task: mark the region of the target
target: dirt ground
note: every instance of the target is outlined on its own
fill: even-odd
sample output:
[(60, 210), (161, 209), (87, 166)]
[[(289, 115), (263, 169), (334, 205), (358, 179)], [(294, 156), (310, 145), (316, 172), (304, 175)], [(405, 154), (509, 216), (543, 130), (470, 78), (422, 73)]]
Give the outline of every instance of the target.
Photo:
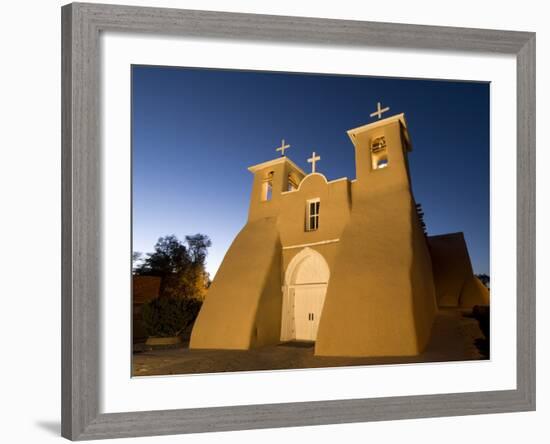
[(439, 310), (434, 323), (430, 341), (425, 351), (420, 355), (409, 357), (401, 357), (397, 356), (369, 358), (335, 357), (319, 357), (313, 355), (313, 343), (304, 343), (294, 342), (264, 347), (246, 351), (224, 350), (191, 350), (186, 347), (171, 349), (135, 351), (133, 355), (133, 376), (171, 375), (177, 374), (228, 372), (330, 367), (383, 364), (476, 360), (484, 358), (479, 352), (475, 344), (476, 339), (484, 338), (476, 320), (467, 316), (469, 311), (450, 309)]

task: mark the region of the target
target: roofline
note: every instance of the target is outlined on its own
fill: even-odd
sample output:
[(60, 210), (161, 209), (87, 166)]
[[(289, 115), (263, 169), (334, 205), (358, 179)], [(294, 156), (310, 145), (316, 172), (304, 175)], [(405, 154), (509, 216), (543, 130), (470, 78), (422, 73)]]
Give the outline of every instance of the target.
[(382, 119), (351, 129), (346, 132), (349, 134), (355, 134), (366, 131), (366, 130), (374, 128), (391, 122), (395, 120), (401, 121), (405, 127), (407, 127), (405, 118), (404, 113), (401, 113)]
[(248, 170), (253, 173), (265, 168), (276, 165), (280, 163), (288, 162), (291, 166), (297, 170), (305, 176), (307, 175), (304, 171), (289, 158), (286, 156), (281, 156), (281, 157), (268, 161), (248, 167)]
[(457, 237), (459, 236), (464, 237), (464, 232), (460, 231), (459, 232), (455, 232), (442, 234), (428, 236), (428, 238), (451, 237)]
[(409, 151), (412, 151), (412, 146), (410, 142), (410, 135), (408, 134), (408, 130), (404, 112), (389, 117), (354, 128), (347, 131), (348, 135), (355, 145), (354, 138), (355, 136), (366, 131), (391, 123), (395, 121), (399, 121), (403, 126), (406, 133), (406, 136), (409, 147)]
[(346, 181), (350, 182), (348, 178), (344, 177), (332, 180), (329, 181), (323, 173), (315, 172), (316, 173), (311, 173), (305, 176), (300, 182), (300, 183), (297, 188), (293, 190), (285, 191), (281, 192), (282, 195), (299, 192), (302, 184), (309, 176), (315, 175), (322, 176), (324, 179), (327, 185), (330, 185), (334, 183), (342, 181)]

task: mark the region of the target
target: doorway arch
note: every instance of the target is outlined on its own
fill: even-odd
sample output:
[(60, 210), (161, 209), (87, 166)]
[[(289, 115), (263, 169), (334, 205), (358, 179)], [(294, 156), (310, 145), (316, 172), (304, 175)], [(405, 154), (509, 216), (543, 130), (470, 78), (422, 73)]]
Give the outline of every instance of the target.
[(299, 252), (290, 262), (285, 272), (283, 290), (283, 295), (281, 331), (281, 341), (299, 340), (304, 341), (315, 341), (321, 316), (330, 275), (330, 269), (324, 257), (314, 249), (307, 247)]

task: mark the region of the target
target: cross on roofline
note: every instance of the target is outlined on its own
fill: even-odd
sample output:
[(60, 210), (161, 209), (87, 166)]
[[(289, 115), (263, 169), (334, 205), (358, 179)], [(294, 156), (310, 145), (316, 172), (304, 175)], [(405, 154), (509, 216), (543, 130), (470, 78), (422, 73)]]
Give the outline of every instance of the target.
[(390, 110), (390, 107), (388, 107), (382, 108), (380, 102), (378, 102), (377, 105), (377, 111), (374, 112), (370, 114), (370, 117), (374, 117), (377, 116), (379, 120), (380, 119), (382, 118), (382, 114)]
[(316, 171), (316, 162), (320, 160), (321, 160), (320, 156), (316, 156), (316, 154), (314, 151), (311, 158), (307, 159), (307, 162), (312, 164), (312, 173), (315, 173)]
[(281, 144), (281, 146), (276, 148), (276, 151), (281, 151), (281, 156), (285, 156), (284, 152), (285, 152), (286, 149), (290, 148), (291, 145), (287, 144), (285, 146), (285, 141), (286, 140), (282, 139)]

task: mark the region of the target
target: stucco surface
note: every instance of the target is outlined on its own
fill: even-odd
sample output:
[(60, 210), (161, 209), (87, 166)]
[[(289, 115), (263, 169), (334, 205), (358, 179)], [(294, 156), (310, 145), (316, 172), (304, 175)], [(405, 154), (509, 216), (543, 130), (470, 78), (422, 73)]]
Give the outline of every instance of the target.
[[(412, 149), (404, 115), (398, 115), (348, 131), (355, 152), (356, 180), (344, 178), (328, 181), (322, 173), (307, 174), (285, 156), (248, 168), (254, 175), (247, 223), (229, 249), (210, 289), (193, 330), (190, 348), (248, 349), (292, 340), (296, 320), (293, 298), (297, 290), (291, 291), (285, 275), (293, 258), (308, 251), (317, 256), (316, 263), (328, 265), (329, 281), (311, 283), (326, 288), (318, 329), (315, 344), (315, 355), (356, 357), (411, 356), (421, 354), (429, 340), (438, 306), (472, 306), (488, 300), (488, 293), (474, 277), (463, 237), (459, 235), (426, 239), (417, 214), (408, 165), (408, 155)], [(319, 199), (320, 213), (318, 229), (310, 231), (306, 224), (308, 199)], [(381, 169), (377, 163), (380, 157), (387, 161)], [(289, 177), (298, 186), (294, 189), (289, 188)], [(266, 198), (266, 182), (273, 192)], [(377, 149), (381, 140), (382, 151)]]
[(476, 305), (489, 305), (489, 291), (476, 276), (472, 276), (468, 279), (467, 279), (462, 289), (460, 297), (459, 306), (462, 308), (470, 308)]
[(438, 304), (443, 307), (462, 307), (467, 308), (476, 305), (487, 305), (489, 301), (489, 292), (474, 275), (463, 232), (428, 237), (428, 241), (433, 264), (434, 278)]
[(247, 224), (235, 239), (227, 253), (209, 290), (193, 329), (189, 348), (247, 349), (251, 347), (277, 342), (279, 337), (281, 305), (280, 289), (281, 261), (281, 246), (275, 218), (265, 218)]
[[(342, 235), (340, 246), (329, 285), (315, 349), (316, 355), (331, 356), (370, 356), (415, 355), (421, 352), (428, 340), (436, 308), (430, 262), (425, 240), (416, 215), (414, 199), (410, 187), (403, 129), (398, 120), (386, 126), (356, 132), (351, 135), (356, 151), (357, 179), (352, 188), (352, 208), (349, 221)], [(389, 167), (373, 171), (369, 155), (370, 140), (381, 135), (385, 136), (388, 146)]]

